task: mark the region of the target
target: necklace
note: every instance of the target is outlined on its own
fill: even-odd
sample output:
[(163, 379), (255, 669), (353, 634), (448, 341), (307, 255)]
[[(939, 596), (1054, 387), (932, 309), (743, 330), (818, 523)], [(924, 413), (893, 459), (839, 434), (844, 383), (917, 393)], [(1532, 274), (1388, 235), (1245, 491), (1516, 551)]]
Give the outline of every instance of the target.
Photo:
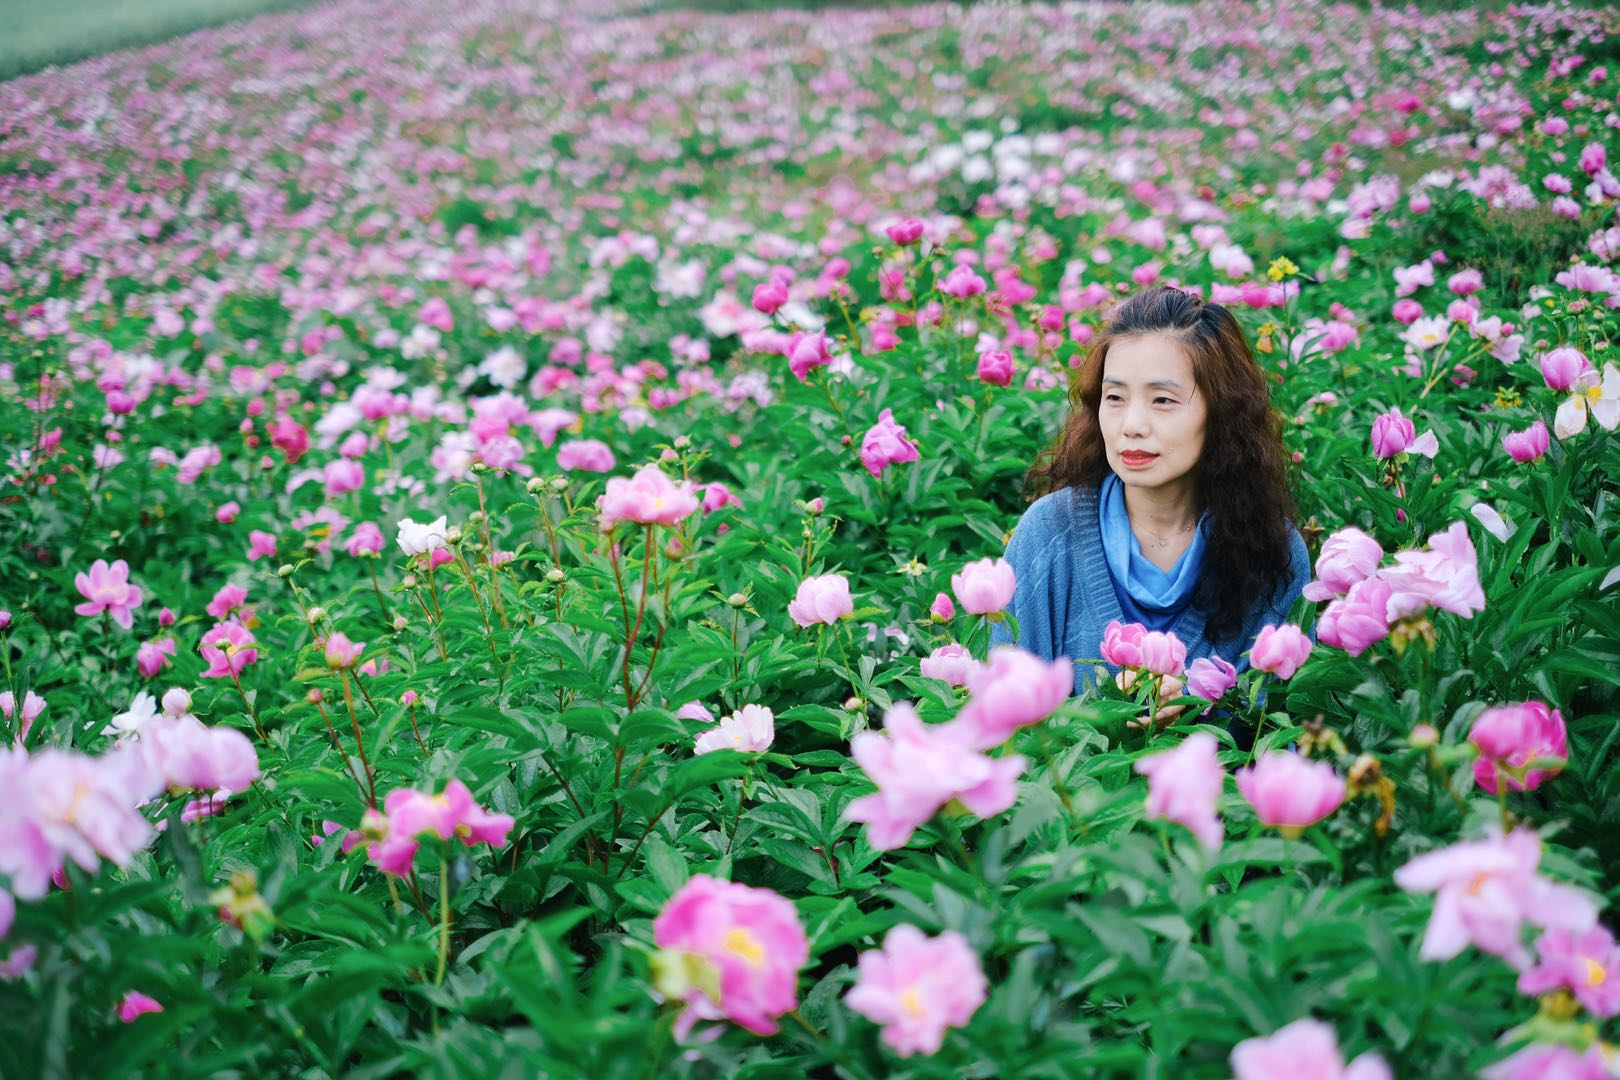
[[(1190, 523), (1167, 536), (1156, 533), (1152, 533), (1154, 540), (1154, 546), (1161, 549), (1169, 546), (1172, 539), (1178, 536), (1190, 533), (1196, 523)], [(1138, 537), (1139, 543), (1141, 538)]]

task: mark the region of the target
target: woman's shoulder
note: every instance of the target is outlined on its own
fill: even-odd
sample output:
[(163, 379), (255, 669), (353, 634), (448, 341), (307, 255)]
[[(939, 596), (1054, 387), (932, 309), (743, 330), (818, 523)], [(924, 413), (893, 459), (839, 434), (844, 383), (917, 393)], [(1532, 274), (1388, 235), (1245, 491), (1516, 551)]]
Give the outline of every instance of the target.
[(1046, 535), (1068, 532), (1088, 524), (1095, 525), (1097, 497), (1096, 491), (1086, 485), (1061, 488), (1038, 498), (1024, 512), (1014, 530), (1015, 537), (1020, 533)]

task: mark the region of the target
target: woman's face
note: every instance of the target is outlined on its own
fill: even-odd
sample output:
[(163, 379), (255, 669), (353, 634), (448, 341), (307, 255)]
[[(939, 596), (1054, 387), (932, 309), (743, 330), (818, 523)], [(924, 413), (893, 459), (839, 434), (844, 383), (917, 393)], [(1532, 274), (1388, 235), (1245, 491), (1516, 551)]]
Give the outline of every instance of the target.
[(1208, 403), (1196, 386), (1190, 357), (1176, 340), (1160, 333), (1123, 338), (1109, 346), (1105, 361), (1098, 418), (1110, 467), (1128, 487), (1172, 490), (1190, 483), (1204, 445)]

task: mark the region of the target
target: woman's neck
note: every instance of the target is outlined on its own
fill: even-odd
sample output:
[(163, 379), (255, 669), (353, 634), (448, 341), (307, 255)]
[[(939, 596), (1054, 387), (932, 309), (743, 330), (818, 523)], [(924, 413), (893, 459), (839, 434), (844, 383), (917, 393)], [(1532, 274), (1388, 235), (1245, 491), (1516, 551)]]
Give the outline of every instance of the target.
[(1158, 536), (1168, 536), (1190, 531), (1199, 519), (1200, 513), (1196, 491), (1192, 482), (1149, 489), (1128, 485), (1124, 486), (1124, 499), (1128, 515), (1134, 527), (1148, 531)]

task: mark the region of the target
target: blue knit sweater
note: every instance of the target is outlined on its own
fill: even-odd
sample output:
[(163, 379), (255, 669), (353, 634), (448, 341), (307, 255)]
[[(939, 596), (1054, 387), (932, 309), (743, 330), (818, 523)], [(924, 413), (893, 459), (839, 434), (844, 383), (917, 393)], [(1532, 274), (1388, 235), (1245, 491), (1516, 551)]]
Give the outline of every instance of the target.
[[(1127, 621), (1117, 598), (1102, 545), (1096, 489), (1088, 485), (1061, 489), (1039, 499), (1021, 516), (1005, 552), (1016, 576), (1016, 592), (1006, 611), (1017, 620), (1020, 646), (1048, 660), (1064, 655), (1072, 659), (1098, 658), (1105, 629), (1111, 620)], [(1169, 628), (1186, 646), (1188, 663), (1199, 657), (1219, 656), (1243, 670), (1247, 667), (1246, 653), (1264, 624), (1281, 624), (1312, 574), (1305, 542), (1296, 529), (1293, 533), (1290, 580), (1270, 602), (1261, 601), (1250, 611), (1237, 637), (1217, 644), (1205, 637), (1205, 613), (1190, 603)], [(1075, 668), (1076, 693), (1084, 691), (1093, 682), (1095, 667), (1083, 663)], [(991, 644), (1012, 643), (1007, 622), (993, 623)]]

